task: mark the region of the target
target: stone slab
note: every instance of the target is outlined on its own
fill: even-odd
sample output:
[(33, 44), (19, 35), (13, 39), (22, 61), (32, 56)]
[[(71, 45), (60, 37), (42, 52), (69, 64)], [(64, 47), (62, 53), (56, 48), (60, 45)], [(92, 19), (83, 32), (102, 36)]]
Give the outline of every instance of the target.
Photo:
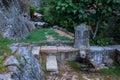
[(58, 67), (57, 63), (56, 56), (47, 56), (47, 58), (46, 67), (47, 71), (58, 71)]
[(103, 47), (99, 46), (90, 46), (90, 51), (94, 51), (92, 52), (97, 51), (101, 52), (104, 51)]
[(72, 52), (79, 51), (79, 48), (75, 48), (68, 46), (59, 46), (57, 47), (58, 53), (65, 53)]
[(38, 45), (37, 47), (33, 47), (32, 52), (34, 55), (38, 55), (39, 57), (40, 51), (40, 47)]
[(57, 53), (57, 47), (55, 46), (42, 46), (41, 48), (41, 52), (44, 53)]

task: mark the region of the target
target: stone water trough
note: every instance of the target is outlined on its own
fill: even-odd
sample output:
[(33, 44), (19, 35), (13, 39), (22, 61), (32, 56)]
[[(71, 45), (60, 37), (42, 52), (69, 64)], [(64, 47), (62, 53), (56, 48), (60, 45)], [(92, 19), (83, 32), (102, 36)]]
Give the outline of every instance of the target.
[[(31, 53), (35, 55), (36, 58), (42, 62), (45, 60), (47, 70), (50, 71), (58, 71), (58, 66), (57, 62), (60, 61), (71, 60), (75, 60), (78, 56), (84, 59), (85, 58), (86, 58), (96, 67), (100, 67), (107, 64), (107, 65), (111, 64), (112, 60), (111, 62), (110, 55), (114, 53), (116, 53), (115, 52), (117, 48), (117, 54), (120, 55), (119, 52), (120, 54), (119, 48), (120, 50), (120, 45), (112, 46), (101, 46), (103, 47), (97, 46), (89, 46), (89, 29), (87, 25), (85, 24), (81, 24), (81, 25), (76, 27), (75, 30), (75, 40), (74, 45), (70, 46), (65, 45), (60, 46), (62, 45), (56, 46), (58, 45), (52, 46), (42, 46), (34, 44), (21, 45), (21, 43), (19, 44), (14, 44), (11, 48), (13, 53), (16, 53), (16, 49), (19, 54), (21, 58), (20, 58), (23, 62), (24, 60), (24, 57), (22, 56), (26, 56), (25, 59), (33, 62), (30, 62), (30, 65), (35, 61), (35, 62), (38, 66), (37, 65), (38, 69), (40, 66), (38, 63), (38, 62), (31, 54)], [(26, 80), (33, 80), (30, 75), (34, 75), (32, 73), (27, 74), (29, 75), (22, 76), (24, 74), (28, 73), (26, 72), (25, 72), (21, 75), (21, 73), (14, 71), (22, 77), (19, 78)], [(41, 76), (36, 76), (36, 78), (42, 78), (42, 79), (40, 80), (44, 80), (42, 77), (43, 74), (42, 69), (39, 69), (39, 72), (38, 74), (34, 74), (36, 75), (41, 74)], [(35, 66), (32, 66), (30, 67), (36, 70)], [(117, 60), (118, 62), (120, 59), (120, 57), (118, 57)], [(28, 60), (28, 58), (33, 59), (35, 60), (33, 60)], [(29, 47), (28, 49), (23, 47), (26, 47), (24, 46)], [(24, 61), (25, 64), (23, 67), (27, 65), (26, 64)], [(25, 69), (26, 71), (26, 67), (22, 69)], [(25, 78), (27, 78), (27, 79), (23, 79)], [(36, 79), (38, 80), (40, 79)], [(28, 65), (29, 67), (29, 64)], [(29, 69), (28, 70), (29, 72)]]
[(46, 60), (46, 69), (49, 71), (57, 71), (58, 69), (57, 61), (73, 60), (75, 60), (77, 55), (77, 53), (81, 50), (79, 48), (75, 48), (68, 46), (43, 46), (39, 47), (41, 46), (35, 46), (37, 47), (33, 47), (32, 52), (36, 57), (36, 58), (40, 60), (40, 62), (43, 62), (43, 60)]
[[(63, 46), (41, 46), (37, 45), (39, 46), (34, 46), (32, 51), (35, 56), (41, 60), (41, 61), (45, 59), (45, 57), (43, 57), (44, 55), (47, 56), (55, 56), (57, 60), (56, 61), (72, 60), (75, 60), (78, 56), (83, 58), (87, 58), (95, 67), (96, 68), (103, 66), (112, 64), (113, 60), (112, 62), (112, 59), (110, 59), (110, 55), (114, 53), (115, 53), (116, 48), (114, 47), (116, 46), (90, 46), (89, 43), (89, 26), (86, 25), (86, 24), (82, 24), (76, 27), (75, 28), (75, 40), (74, 45), (70, 46), (65, 45)], [(117, 49), (119, 46), (118, 44)]]

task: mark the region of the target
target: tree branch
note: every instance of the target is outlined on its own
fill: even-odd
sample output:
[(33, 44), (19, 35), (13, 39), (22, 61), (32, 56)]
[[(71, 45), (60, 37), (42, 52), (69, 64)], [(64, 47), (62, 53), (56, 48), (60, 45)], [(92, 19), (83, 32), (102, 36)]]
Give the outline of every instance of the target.
[(96, 28), (94, 33), (93, 36), (93, 40), (96, 36), (99, 28), (99, 25), (102, 19), (101, 19), (99, 20), (98, 20), (96, 24)]

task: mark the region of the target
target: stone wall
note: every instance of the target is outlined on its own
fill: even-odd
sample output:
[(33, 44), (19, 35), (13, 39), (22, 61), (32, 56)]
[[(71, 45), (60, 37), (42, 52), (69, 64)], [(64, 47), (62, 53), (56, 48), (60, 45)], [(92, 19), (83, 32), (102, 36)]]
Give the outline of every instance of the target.
[(89, 59), (95, 63), (96, 65), (100, 65), (103, 64), (108, 65), (112, 64), (112, 63), (114, 59), (118, 61), (119, 62), (117, 59), (118, 59), (119, 55), (117, 58), (116, 54), (117, 55), (119, 54), (115, 52), (117, 51), (115, 50), (120, 49), (120, 45), (111, 45), (109, 46), (90, 46), (90, 52), (89, 50), (90, 56), (89, 54)]
[(120, 48), (118, 49), (116, 49), (116, 53), (114, 57), (114, 60), (118, 63), (120, 64)]

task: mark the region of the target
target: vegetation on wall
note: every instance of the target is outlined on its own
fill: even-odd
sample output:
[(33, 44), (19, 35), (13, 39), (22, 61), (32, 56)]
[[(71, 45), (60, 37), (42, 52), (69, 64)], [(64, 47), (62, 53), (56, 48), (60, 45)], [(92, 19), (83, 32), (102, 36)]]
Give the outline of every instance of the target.
[(34, 14), (36, 11), (37, 11), (35, 7), (31, 6), (30, 7), (30, 15), (32, 19)]
[[(0, 35), (0, 73), (2, 73), (8, 70), (7, 69), (6, 67), (5, 69), (4, 63), (5, 57), (6, 57), (10, 55), (11, 55), (11, 51), (8, 47), (8, 45), (12, 43), (13, 41), (7, 39), (2, 37), (1, 33)], [(6, 55), (7, 56), (5, 56), (5, 55)]]
[[(72, 32), (75, 26), (80, 24), (81, 23), (86, 23), (91, 26), (91, 39), (93, 43), (95, 45), (97, 40), (97, 44), (100, 45), (101, 43), (105, 45), (109, 44), (113, 44), (111, 43), (114, 37), (112, 36), (106, 36), (104, 35), (104, 31), (106, 31), (106, 29), (109, 29), (109, 18), (113, 17), (112, 16), (116, 17), (120, 17), (120, 0), (45, 0), (44, 2), (44, 6), (40, 11), (44, 16), (44, 20), (50, 23), (51, 24), (56, 24), (63, 27)], [(120, 24), (120, 22), (116, 23), (112, 23), (116, 25)], [(102, 39), (99, 42), (99, 38), (104, 38)]]

